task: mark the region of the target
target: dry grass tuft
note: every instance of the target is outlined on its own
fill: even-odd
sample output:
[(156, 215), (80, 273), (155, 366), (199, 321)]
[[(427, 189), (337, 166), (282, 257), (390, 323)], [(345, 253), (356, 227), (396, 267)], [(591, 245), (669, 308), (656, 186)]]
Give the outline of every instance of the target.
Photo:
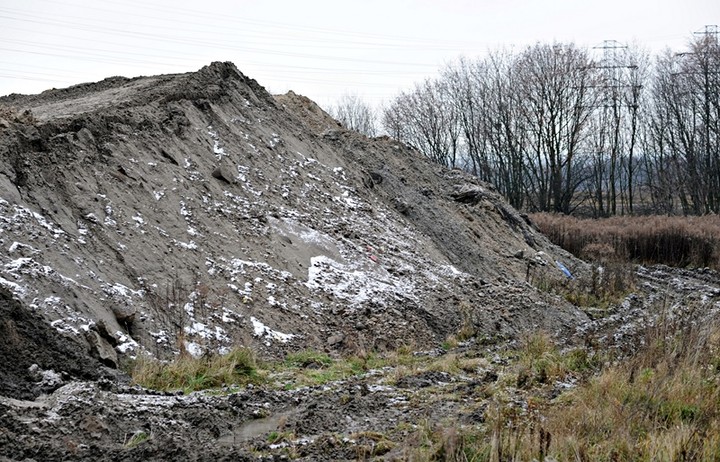
[(529, 281), (542, 291), (557, 294), (576, 306), (604, 310), (623, 301), (626, 297), (636, 289), (636, 274), (635, 269), (632, 265), (619, 262), (607, 262), (600, 266), (594, 267), (591, 272), (580, 274), (572, 280), (555, 276), (550, 276), (545, 272), (533, 276)]
[(187, 392), (233, 385), (242, 385), (260, 380), (254, 353), (249, 348), (238, 348), (225, 355), (207, 355), (199, 358), (195, 358), (187, 354), (183, 355), (171, 362), (163, 362), (143, 355), (137, 359), (131, 371), (133, 382), (147, 388), (166, 391), (175, 390), (182, 390)]
[[(633, 356), (619, 363), (588, 358), (586, 350), (560, 351), (547, 334), (539, 333), (528, 335), (521, 344), (507, 373), (525, 381), (514, 386), (524, 391), (521, 406), (513, 386), (498, 380), (495, 392), (487, 395), (483, 425), (460, 425), (456, 422), (419, 421), (399, 442), (402, 460), (489, 461), (536, 460), (579, 461), (691, 461), (720, 460), (720, 340), (720, 323), (696, 323), (692, 315), (674, 319), (664, 318), (646, 329), (645, 337)], [(566, 382), (572, 376), (577, 386), (556, 396), (548, 393), (559, 382)]]

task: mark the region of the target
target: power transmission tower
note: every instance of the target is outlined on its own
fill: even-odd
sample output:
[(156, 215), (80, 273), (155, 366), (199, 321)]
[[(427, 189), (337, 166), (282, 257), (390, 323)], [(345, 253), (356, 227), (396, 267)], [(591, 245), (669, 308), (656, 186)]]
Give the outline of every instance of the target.
[(615, 215), (619, 205), (621, 213), (625, 214), (625, 206), (631, 213), (633, 208), (632, 177), (635, 169), (632, 154), (632, 147), (626, 152), (626, 145), (634, 146), (634, 128), (631, 142), (627, 142), (624, 127), (634, 126), (639, 106), (639, 91), (642, 87), (637, 78), (638, 65), (629, 61), (628, 46), (614, 40), (605, 40), (602, 45), (592, 49), (602, 50), (602, 58), (590, 67), (598, 70), (598, 84), (594, 86), (597, 90), (595, 103), (598, 131), (594, 146), (596, 152), (594, 161), (595, 169), (597, 205), (601, 214)]
[(627, 72), (633, 72), (637, 70), (639, 66), (627, 62), (627, 53), (618, 51), (628, 49), (628, 47), (615, 40), (605, 40), (601, 46), (592, 47), (603, 52), (602, 59), (592, 67), (603, 71), (601, 83), (594, 88), (600, 88), (602, 97), (598, 105), (601, 107), (617, 107), (621, 95), (620, 90), (624, 88), (633, 88), (638, 89), (642, 86), (631, 83), (637, 80), (629, 77)]
[(680, 59), (675, 63), (680, 69), (670, 74), (674, 77), (680, 75), (717, 75), (720, 71), (709, 69), (697, 70), (699, 69), (686, 68), (683, 64), (684, 58), (691, 58), (696, 57), (709, 64), (710, 57), (717, 56), (720, 52), (720, 48), (718, 48), (718, 38), (720, 31), (718, 25), (706, 25), (702, 31), (697, 31), (692, 34), (697, 35), (703, 35), (702, 43), (703, 43), (702, 51), (691, 51), (676, 53), (675, 56)]
[(696, 35), (705, 35), (707, 39), (708, 38), (714, 35), (714, 39), (716, 43), (717, 42), (720, 31), (718, 25), (705, 25), (704, 30), (705, 31), (698, 31), (693, 33)]
[[(706, 25), (702, 31), (693, 32), (694, 35), (701, 35), (705, 36), (703, 42), (705, 46), (702, 54), (707, 56), (709, 54), (717, 54), (719, 50), (711, 50), (712, 46), (718, 46), (718, 37), (720, 34), (720, 28), (716, 25)], [(699, 53), (690, 51), (686, 52), (676, 53), (676, 56), (681, 57), (696, 55)]]
[(716, 115), (720, 102), (720, 48), (717, 43), (720, 32), (717, 25), (706, 25), (702, 31), (693, 32), (696, 36), (704, 36), (691, 45), (691, 51), (677, 53), (672, 65), (674, 69), (670, 74), (676, 99), (681, 99), (684, 106), (692, 109), (692, 123), (696, 124), (697, 142), (692, 144), (695, 148), (692, 153), (693, 158), (699, 159), (694, 173), (696, 177), (691, 179), (703, 186), (701, 200), (705, 212), (720, 210), (720, 196), (717, 192), (720, 188), (720, 124)]

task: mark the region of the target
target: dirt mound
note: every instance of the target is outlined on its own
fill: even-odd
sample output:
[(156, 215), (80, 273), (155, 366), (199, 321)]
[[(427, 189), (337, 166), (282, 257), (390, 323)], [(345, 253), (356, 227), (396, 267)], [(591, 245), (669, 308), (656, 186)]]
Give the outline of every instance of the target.
[(556, 334), (571, 329), (585, 316), (561, 300), (540, 294), (524, 282), (529, 268), (542, 267), (559, 277), (554, 261), (560, 258), (574, 271), (582, 271), (582, 264), (546, 241), (489, 186), (459, 171), (449, 171), (429, 162), (411, 148), (388, 138), (371, 139), (345, 130), (307, 98), (291, 93), (275, 98), (229, 63), (214, 63), (194, 73), (128, 79), (116, 78), (30, 96), (11, 95), (0, 102), (25, 117), (7, 117), (0, 135), (0, 282), (25, 306), (40, 313), (57, 331), (77, 337), (103, 364), (112, 365), (143, 350), (167, 358), (183, 348), (195, 355), (247, 344), (273, 357), (289, 350), (312, 348), (337, 352), (381, 350), (412, 341), (419, 346), (434, 346), (469, 323), (479, 333), (504, 338), (540, 326)]

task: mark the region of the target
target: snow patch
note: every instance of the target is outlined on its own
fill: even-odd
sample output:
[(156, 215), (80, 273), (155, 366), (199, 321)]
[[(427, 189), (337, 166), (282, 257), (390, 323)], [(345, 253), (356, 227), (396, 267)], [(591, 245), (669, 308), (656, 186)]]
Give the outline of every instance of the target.
[(223, 155), (225, 155), (225, 151), (224, 150), (220, 145), (218, 140), (215, 140), (213, 150), (218, 160), (221, 160)]
[(18, 226), (25, 225), (29, 227), (38, 225), (51, 233), (53, 238), (57, 239), (66, 233), (56, 224), (49, 221), (41, 215), (25, 207), (15, 204), (11, 204), (0, 197), (0, 205), (4, 210), (0, 210), (0, 224), (5, 223), (14, 226)]
[(23, 299), (25, 298), (28, 292), (27, 288), (24, 287), (18, 284), (0, 277), (0, 285), (5, 287), (12, 291), (13, 294), (16, 298)]
[(185, 250), (196, 250), (198, 249), (198, 245), (192, 240), (188, 243), (187, 243), (173, 239), (173, 241), (174, 245), (181, 248)]
[(203, 348), (198, 344), (194, 342), (184, 341), (183, 343), (186, 351), (194, 358), (199, 358), (203, 356), (204, 352)]
[(271, 345), (272, 341), (277, 341), (281, 343), (286, 343), (296, 337), (298, 336), (294, 334), (287, 334), (274, 330), (270, 328), (254, 317), (250, 317), (252, 322), (255, 336), (261, 338), (265, 338), (266, 347)]
[(415, 285), (410, 278), (402, 278), (390, 275), (383, 270), (367, 269), (359, 265), (345, 265), (325, 256), (311, 257), (311, 264), (308, 270), (308, 281), (305, 283), (307, 287), (334, 294), (338, 298), (346, 300), (353, 306), (372, 301), (382, 306), (386, 305), (385, 300), (388, 294), (392, 294), (397, 300), (407, 299), (416, 301), (415, 290)]
[(121, 331), (117, 331), (115, 335), (119, 343), (115, 348), (121, 353), (126, 353), (130, 351), (136, 351), (139, 347), (138, 343), (133, 339), (129, 336), (125, 334)]
[(125, 299), (130, 299), (133, 297), (143, 298), (143, 290), (133, 290), (122, 284), (116, 283), (112, 285), (106, 283), (102, 285), (102, 290), (108, 295), (114, 298)]
[(149, 332), (150, 335), (154, 338), (156, 343), (159, 345), (168, 344), (169, 342), (169, 335), (165, 330), (161, 330), (157, 332)]
[(352, 210), (360, 209), (362, 206), (361, 202), (355, 198), (350, 196), (350, 191), (346, 190), (340, 195), (342, 196), (337, 196), (332, 199), (336, 202), (343, 203), (346, 207)]
[(79, 330), (73, 326), (68, 323), (65, 319), (59, 319), (51, 322), (50, 325), (54, 328), (59, 332), (65, 334), (75, 334), (75, 335), (79, 334)]
[(214, 340), (221, 342), (230, 342), (230, 339), (223, 328), (216, 325), (214, 329), (203, 323), (195, 321), (191, 325), (184, 328), (185, 333), (189, 335), (196, 335), (203, 339)]
[(30, 245), (14, 241), (8, 249), (8, 253), (14, 253), (20, 250), (20, 251), (27, 250), (31, 253), (35, 254), (41, 252)]

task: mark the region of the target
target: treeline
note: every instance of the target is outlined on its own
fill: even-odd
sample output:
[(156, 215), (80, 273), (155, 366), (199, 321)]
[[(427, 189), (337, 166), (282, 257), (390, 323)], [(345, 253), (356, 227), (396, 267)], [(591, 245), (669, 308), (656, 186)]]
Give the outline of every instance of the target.
[[(693, 35), (685, 52), (679, 54), (668, 50), (654, 58), (637, 46), (626, 47), (610, 40), (597, 49), (585, 49), (572, 44), (537, 44), (518, 52), (498, 51), (476, 60), (462, 59), (446, 67), (438, 77), (416, 84), (413, 90), (400, 94), (379, 114), (379, 123), (387, 134), (416, 147), (430, 159), (445, 166), (464, 169), (497, 186), (514, 207), (527, 210), (571, 213), (579, 207), (593, 216), (641, 213), (701, 214), (720, 210), (720, 57), (717, 31), (709, 27), (705, 33)], [(368, 112), (368, 107), (355, 103), (354, 110)]]

